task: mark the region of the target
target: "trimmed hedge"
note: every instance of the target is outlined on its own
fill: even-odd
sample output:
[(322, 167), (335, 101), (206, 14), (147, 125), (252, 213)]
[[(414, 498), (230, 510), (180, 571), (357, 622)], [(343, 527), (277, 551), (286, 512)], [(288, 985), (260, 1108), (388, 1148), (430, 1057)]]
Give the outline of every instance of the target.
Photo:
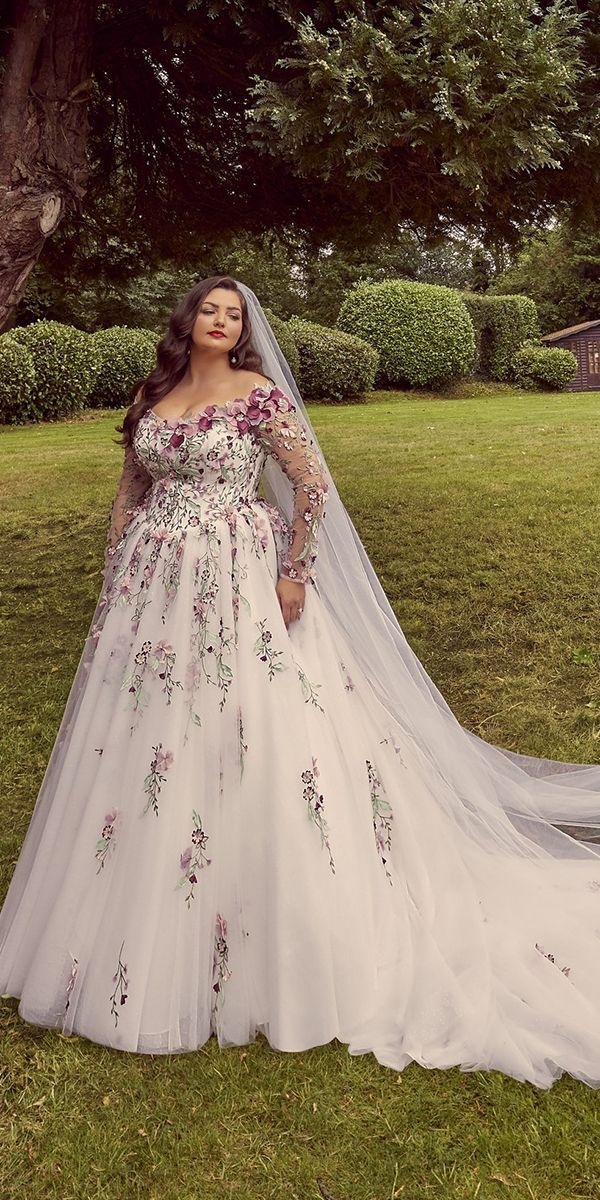
[(378, 363), (378, 352), (361, 338), (296, 317), (291, 317), (287, 324), (295, 343), (299, 357), (299, 389), (309, 401), (360, 401), (366, 399), (365, 393), (373, 387)]
[(538, 340), (540, 333), (536, 304), (531, 298), (520, 295), (482, 295), (463, 291), (459, 293), (470, 315), (476, 335), (476, 356), (475, 369), (482, 377), (507, 382), (514, 378), (513, 369), (514, 356), (521, 345), (528, 340)]
[(337, 321), (338, 328), (362, 338), (379, 352), (379, 364), (375, 382), (379, 385), (439, 386), (469, 375), (475, 358), (475, 337), (469, 314), (457, 291), (448, 287), (400, 280), (387, 280), (378, 283), (360, 282), (349, 290), (342, 304)]
[(272, 328), (280, 348), (289, 365), (300, 391), (302, 390), (299, 383), (300, 369), (300, 363), (298, 351), (291, 332), (286, 321), (279, 317), (268, 308), (264, 308), (265, 315)]
[(35, 382), (30, 396), (36, 420), (54, 419), (79, 412), (86, 406), (99, 366), (98, 353), (89, 334), (74, 327), (50, 320), (40, 320), (26, 326), (14, 328), (5, 336), (25, 347), (31, 354), (35, 370)]
[(134, 387), (149, 375), (156, 363), (156, 349), (159, 339), (152, 331), (124, 326), (113, 326), (89, 335), (97, 354), (99, 366), (95, 381), (88, 402), (91, 406), (121, 408), (132, 404)]
[(516, 353), (513, 360), (513, 371), (515, 380), (520, 386), (529, 390), (562, 390), (576, 375), (578, 366), (576, 356), (566, 349), (548, 347), (527, 341)]
[(0, 336), (0, 422), (5, 423), (17, 423), (39, 419), (33, 400), (35, 384), (35, 370), (32, 356), (28, 349), (8, 333)]

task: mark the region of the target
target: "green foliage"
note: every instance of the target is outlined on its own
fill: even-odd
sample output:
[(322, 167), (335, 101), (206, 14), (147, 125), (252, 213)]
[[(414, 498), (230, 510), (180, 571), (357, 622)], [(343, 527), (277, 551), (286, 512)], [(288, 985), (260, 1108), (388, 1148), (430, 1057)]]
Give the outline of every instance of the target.
[(474, 374), (485, 375), (484, 362), (489, 358), (489, 343), (490, 339), (489, 322), (491, 310), (487, 302), (487, 297), (476, 292), (460, 290), (460, 295), (470, 317), (474, 331), (475, 339), (475, 357), (473, 366)]
[(97, 355), (99, 366), (94, 385), (87, 402), (92, 406), (122, 408), (132, 403), (135, 386), (147, 376), (156, 364), (156, 346), (159, 339), (151, 330), (132, 329), (124, 326), (116, 326), (90, 335)]
[[(597, 38), (570, 2), (539, 5), (533, 0), (444, 0), (430, 5), (324, 5), (312, 14), (280, 0), (267, 5), (214, 0), (207, 6), (171, 0), (135, 8), (135, 38), (128, 35), (132, 5), (115, 0), (96, 7), (88, 44), (79, 49), (93, 64), (89, 157), (90, 181), (83, 213), (61, 223), (43, 251), (56, 280), (69, 270), (73, 253), (86, 253), (86, 296), (64, 289), (83, 311), (81, 320), (36, 270), (29, 316), (67, 320), (88, 329), (115, 324), (155, 324), (120, 302), (119, 288), (136, 274), (172, 261), (201, 276), (224, 266), (211, 252), (222, 238), (295, 228), (321, 246), (338, 239), (362, 249), (365, 243), (365, 211), (378, 214), (373, 226), (393, 237), (400, 224), (432, 232), (449, 223), (479, 231), (485, 227), (515, 241), (515, 222), (586, 193), (594, 203), (598, 155)], [(257, 263), (238, 246), (236, 271), (269, 286), (260, 296), (285, 316), (292, 314), (280, 294), (288, 287), (293, 302), (293, 279), (277, 284), (278, 258)], [(52, 59), (56, 27), (50, 17), (41, 40), (39, 63)], [(62, 71), (70, 56), (65, 52), (55, 64), (57, 92), (67, 98), (72, 86)], [(223, 112), (229, 113), (232, 155), (223, 154)], [(9, 23), (0, 50), (2, 57), (11, 52), (13, 32)], [(33, 73), (30, 94), (43, 94)], [(322, 321), (323, 312), (301, 314)]]
[[(535, 196), (572, 197), (573, 185), (559, 168), (578, 160), (592, 177), (597, 147), (597, 101), (587, 81), (582, 16), (568, 3), (541, 5), (535, 0), (439, 0), (435, 3), (392, 6), (383, 4), (340, 5), (338, 17), (297, 16), (296, 46), (279, 48), (277, 66), (249, 90), (255, 104), (249, 110), (256, 141), (265, 154), (286, 162), (299, 174), (326, 186), (335, 180), (346, 222), (355, 224), (365, 211), (376, 213), (379, 226), (389, 228), (408, 217), (427, 229), (439, 224), (439, 217), (473, 228), (484, 223), (514, 238), (514, 215), (536, 211)], [(589, 45), (595, 59), (598, 47)]]
[(467, 375), (471, 370), (475, 353), (475, 339), (469, 314), (456, 291), (442, 286), (395, 280), (388, 280), (380, 283), (360, 283), (349, 291), (341, 307), (337, 323), (339, 328), (362, 338), (380, 352), (376, 384), (422, 386), (439, 386)]
[(296, 346), (292, 332), (287, 323), (265, 306), (264, 311), (265, 315), (272, 328), (281, 350), (285, 357), (296, 380), (298, 381), (300, 376), (300, 362), (298, 350)]
[[(298, 269), (306, 254), (305, 236), (289, 228), (284, 228), (278, 232), (270, 228), (256, 236), (245, 234), (232, 236), (230, 232), (215, 246), (210, 259), (216, 270), (226, 273), (243, 282), (256, 293), (263, 306), (268, 306), (287, 320), (292, 315), (303, 315), (304, 300), (301, 274)], [(213, 273), (212, 265), (207, 274)]]
[(365, 399), (364, 393), (373, 387), (378, 361), (377, 351), (359, 337), (295, 317), (287, 323), (296, 345), (299, 357), (299, 388), (306, 400), (343, 401)]
[[(123, 266), (117, 255), (117, 263), (104, 243), (95, 243), (91, 234), (80, 242), (75, 242), (67, 229), (54, 235), (32, 273), (26, 293), (17, 310), (18, 326), (42, 317), (73, 325), (90, 333), (120, 325), (130, 328), (151, 329), (162, 335), (173, 309), (187, 290), (204, 274), (210, 274), (210, 263), (200, 263), (200, 270), (168, 265), (144, 271), (132, 270), (126, 254), (128, 229), (123, 230)], [(124, 279), (120, 278), (120, 270), (125, 271)]]
[(562, 390), (575, 377), (577, 370), (577, 360), (575, 355), (566, 349), (546, 347), (527, 341), (516, 353), (513, 360), (513, 373), (515, 380), (520, 386), (529, 390)]
[[(334, 326), (346, 291), (356, 282), (400, 278), (460, 288), (472, 284), (472, 245), (468, 236), (446, 236), (427, 240), (408, 228), (386, 236), (367, 229), (358, 249), (284, 229), (280, 234), (231, 236), (212, 246), (198, 238), (186, 250), (185, 260), (139, 270), (143, 256), (129, 239), (137, 234), (126, 224), (119, 231), (121, 254), (115, 246), (115, 234), (108, 245), (90, 232), (77, 240), (63, 226), (50, 240), (31, 275), (25, 295), (17, 309), (18, 326), (43, 317), (75, 325), (90, 332), (116, 325), (150, 328), (162, 332), (175, 305), (197, 280), (217, 270), (227, 270), (254, 290), (261, 302), (285, 320), (294, 315), (325, 325)], [(133, 255), (136, 267), (132, 269), (128, 249)]]
[(600, 222), (588, 219), (578, 227), (572, 220), (566, 220), (551, 229), (536, 230), (525, 238), (523, 247), (515, 260), (492, 285), (492, 291), (525, 294), (533, 299), (537, 305), (542, 333), (549, 333), (561, 328), (596, 318), (600, 313)]
[(477, 246), (472, 254), (470, 288), (474, 293), (486, 293), (489, 287), (492, 273), (492, 264), (489, 256), (481, 246)]
[(32, 399), (35, 383), (35, 370), (32, 356), (27, 347), (21, 344), (8, 333), (0, 337), (0, 423), (15, 423), (36, 419), (37, 415)]
[(92, 389), (99, 365), (99, 356), (92, 339), (84, 332), (69, 325), (64, 325), (54, 321), (40, 320), (29, 325), (12, 329), (8, 336), (27, 348), (32, 356), (35, 372), (35, 381), (30, 400), (37, 420), (62, 417), (81, 411), (85, 406)]
[(535, 303), (529, 297), (514, 295), (481, 295), (469, 292), (461, 292), (461, 296), (471, 318), (476, 335), (476, 349), (475, 370), (483, 377), (500, 381), (507, 381), (513, 379), (512, 366), (515, 353), (525, 341), (538, 339), (540, 333)]

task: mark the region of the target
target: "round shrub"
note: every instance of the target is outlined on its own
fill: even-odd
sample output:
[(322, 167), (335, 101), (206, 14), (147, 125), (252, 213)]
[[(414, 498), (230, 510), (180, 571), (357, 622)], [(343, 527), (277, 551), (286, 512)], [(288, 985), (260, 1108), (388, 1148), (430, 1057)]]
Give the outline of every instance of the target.
[(373, 387), (378, 361), (377, 351), (361, 338), (336, 329), (332, 329), (297, 317), (291, 317), (287, 323), (293, 337), (299, 356), (299, 388), (309, 401), (357, 401), (365, 399), (365, 392)]
[(287, 322), (279, 317), (269, 309), (265, 307), (264, 312), (268, 321), (272, 328), (279, 346), (288, 363), (300, 390), (302, 390), (299, 382), (300, 370), (300, 364), (298, 352), (291, 331), (288, 327)]
[(483, 296), (461, 291), (461, 296), (473, 321), (478, 349), (476, 366), (479, 374), (486, 378), (502, 381), (513, 380), (513, 361), (515, 353), (527, 341), (535, 341), (540, 335), (536, 303), (529, 297), (516, 294), (487, 294)]
[(27, 348), (8, 333), (0, 336), (0, 422), (5, 423), (15, 423), (38, 419), (33, 398), (35, 382), (35, 370), (32, 356)]
[(124, 326), (113, 326), (90, 335), (99, 361), (99, 368), (89, 400), (89, 405), (97, 407), (119, 408), (127, 406), (132, 402), (134, 389), (141, 379), (147, 377), (156, 364), (156, 348), (159, 338), (152, 331)]
[(51, 419), (70, 415), (82, 410), (87, 403), (99, 365), (97, 353), (90, 335), (72, 326), (51, 320), (39, 320), (29, 325), (17, 327), (10, 331), (9, 337), (27, 348), (32, 356), (35, 370), (35, 382), (32, 394), (32, 402), (38, 419)]
[(475, 356), (475, 342), (473, 326), (463, 302), (455, 290), (447, 287), (400, 280), (389, 280), (376, 283), (362, 281), (349, 290), (342, 304), (337, 322), (339, 328), (354, 333), (367, 341), (380, 352), (377, 385), (439, 386), (468, 375), (472, 368)]
[(576, 376), (578, 363), (575, 355), (566, 349), (545, 347), (528, 340), (514, 355), (512, 369), (515, 381), (522, 387), (531, 390), (562, 390)]

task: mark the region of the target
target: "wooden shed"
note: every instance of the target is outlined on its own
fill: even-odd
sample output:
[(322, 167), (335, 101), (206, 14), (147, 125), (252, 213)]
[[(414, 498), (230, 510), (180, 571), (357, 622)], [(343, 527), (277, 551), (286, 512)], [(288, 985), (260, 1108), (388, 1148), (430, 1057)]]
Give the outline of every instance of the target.
[(600, 390), (600, 319), (596, 319), (559, 330), (543, 336), (541, 340), (549, 347), (567, 349), (577, 357), (578, 367), (576, 376), (567, 386), (567, 390), (581, 391), (592, 390)]

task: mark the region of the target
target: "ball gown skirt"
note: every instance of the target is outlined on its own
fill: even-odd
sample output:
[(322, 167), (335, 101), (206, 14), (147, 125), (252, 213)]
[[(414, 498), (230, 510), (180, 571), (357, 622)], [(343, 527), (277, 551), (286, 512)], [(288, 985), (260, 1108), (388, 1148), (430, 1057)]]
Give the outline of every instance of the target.
[[(48, 766), (0, 916), (0, 993), (20, 998), (18, 1011), (25, 1021), (74, 1033), (119, 1050), (159, 1054), (194, 1051), (214, 1033), (221, 1047), (250, 1043), (261, 1031), (275, 1050), (298, 1051), (338, 1038), (352, 1054), (370, 1053), (397, 1071), (413, 1060), (429, 1068), (495, 1069), (546, 1088), (565, 1070), (594, 1087), (600, 1084), (600, 865), (597, 854), (574, 843), (572, 860), (523, 854), (523, 835), (503, 816), (499, 854), (486, 854), (477, 835), (477, 814), (466, 804), (460, 821), (443, 761), (419, 748), (408, 714), (401, 724), (381, 704), (323, 601), (312, 570), (326, 489), (289, 399), (278, 389), (258, 388), (244, 401), (205, 410), (184, 420), (163, 419), (149, 409), (138, 423), (113, 509), (113, 551)], [(292, 524), (257, 494), (267, 454), (274, 455), (295, 486)], [(275, 588), (280, 573), (306, 580), (304, 612), (286, 629)]]

